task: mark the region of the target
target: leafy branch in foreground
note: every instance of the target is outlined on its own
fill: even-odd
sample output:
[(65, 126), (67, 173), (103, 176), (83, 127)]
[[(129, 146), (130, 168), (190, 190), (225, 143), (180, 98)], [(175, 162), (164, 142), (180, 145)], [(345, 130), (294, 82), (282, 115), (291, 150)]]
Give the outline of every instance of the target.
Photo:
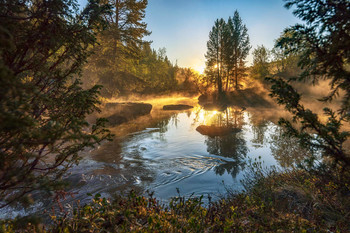
[(47, 190), (51, 191), (62, 189), (61, 177), (68, 169), (79, 161), (78, 153), (86, 147), (91, 147), (105, 139), (110, 139), (109, 131), (104, 128), (104, 120), (97, 120), (96, 124), (91, 127), (86, 120), (87, 115), (98, 110), (99, 86), (84, 90), (79, 79), (81, 68), (90, 53), (89, 48), (96, 43), (95, 32), (105, 24), (100, 16), (102, 12), (108, 11), (108, 6), (102, 5), (97, 1), (91, 0), (83, 12), (78, 14), (76, 1), (57, 0), (53, 1), (12, 1), (2, 0), (0, 10), (0, 30), (6, 33), (1, 36), (0, 57), (0, 195), (0, 208), (20, 200), (30, 200), (27, 195), (37, 190)]
[[(276, 47), (284, 51), (284, 55), (289, 55), (298, 54), (298, 65), (301, 69), (301, 74), (291, 78), (281, 76), (274, 78), (267, 78), (272, 84), (272, 91), (271, 96), (276, 97), (279, 104), (284, 105), (287, 110), (293, 114), (293, 121), (301, 124), (301, 129), (296, 129), (291, 122), (281, 118), (280, 123), (286, 127), (289, 134), (299, 138), (301, 144), (313, 150), (320, 150), (324, 156), (331, 158), (332, 165), (338, 165), (343, 171), (350, 166), (350, 159), (349, 152), (345, 150), (343, 144), (349, 138), (350, 132), (343, 130), (342, 125), (348, 123), (350, 111), (349, 99), (350, 95), (349, 69), (350, 51), (350, 20), (350, 1), (325, 0), (286, 0), (286, 8), (296, 7), (292, 13), (306, 22), (304, 25), (298, 24), (294, 26), (287, 28), (281, 38), (278, 39)], [(336, 112), (328, 108), (324, 108), (324, 114), (328, 118), (324, 123), (319, 119), (318, 115), (307, 109), (300, 103), (301, 95), (287, 82), (294, 81), (301, 81), (312, 80), (315, 85), (319, 79), (330, 80), (330, 92), (321, 100), (326, 101), (332, 101), (336, 96), (341, 96), (342, 105), (337, 114)]]
[(285, 29), (284, 34), (277, 42), (277, 47), (284, 49), (286, 54), (292, 54), (295, 52), (299, 54), (299, 65), (303, 72), (294, 79), (302, 81), (310, 79), (315, 83), (321, 79), (330, 80), (331, 92), (322, 99), (329, 102), (339, 95), (342, 96), (342, 107), (340, 112), (349, 120), (350, 116), (350, 54), (350, 1), (328, 0), (285, 0), (287, 9), (294, 7), (293, 13), (307, 24), (299, 24)]
[(294, 88), (285, 81), (281, 79), (277, 79), (267, 78), (272, 83), (270, 96), (277, 98), (277, 104), (284, 105), (287, 110), (293, 114), (293, 121), (302, 123), (301, 128), (298, 130), (292, 123), (285, 119), (281, 119), (279, 123), (287, 128), (287, 133), (291, 136), (297, 137), (302, 145), (312, 150), (312, 151), (321, 150), (323, 155), (334, 159), (334, 164), (338, 164), (342, 167), (350, 167), (350, 156), (343, 147), (343, 144), (350, 135), (350, 132), (341, 130), (343, 119), (335, 114), (330, 108), (324, 108), (324, 113), (328, 116), (328, 120), (324, 123), (322, 123), (317, 115), (310, 110), (305, 108), (300, 102), (301, 97)]

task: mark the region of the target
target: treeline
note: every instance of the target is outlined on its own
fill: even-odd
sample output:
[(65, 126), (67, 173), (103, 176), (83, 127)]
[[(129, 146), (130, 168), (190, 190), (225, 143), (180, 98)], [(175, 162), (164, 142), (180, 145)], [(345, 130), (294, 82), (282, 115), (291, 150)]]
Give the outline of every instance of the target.
[[(264, 79), (267, 77), (271, 77), (276, 75), (280, 77), (289, 78), (295, 77), (301, 73), (301, 69), (298, 64), (300, 54), (297, 50), (287, 53), (287, 48), (283, 48), (276, 46), (270, 50), (263, 45), (258, 46), (252, 51), (253, 59), (253, 63), (250, 67), (246, 65), (246, 59), (252, 47), (251, 47), (247, 28), (236, 10), (233, 17), (229, 17), (227, 21), (221, 18), (216, 20), (209, 34), (209, 38), (207, 42), (206, 63), (205, 74), (197, 77), (200, 92), (208, 94), (215, 92), (221, 94), (256, 86), (257, 83), (262, 83), (266, 88), (271, 84)], [(276, 40), (276, 44), (285, 38), (291, 36), (290, 32), (284, 33)]]
[[(129, 57), (121, 55), (116, 61), (115, 56), (103, 54), (96, 52), (95, 53), (90, 60), (84, 70), (83, 77), (84, 83), (86, 87), (97, 84), (103, 85), (101, 92), (102, 97), (116, 97), (131, 94), (143, 94), (160, 93), (175, 90), (177, 84), (176, 76), (179, 69), (175, 63), (175, 65), (170, 62), (165, 53), (165, 49), (160, 49), (157, 51), (151, 48), (149, 43), (143, 43), (138, 49), (138, 57)], [(94, 49), (99, 50), (106, 51), (104, 45), (100, 44)]]
[[(253, 50), (253, 63), (251, 67), (249, 67), (249, 72), (250, 81), (259, 81), (267, 86), (269, 85), (265, 78), (277, 75), (277, 76), (286, 78), (290, 78), (295, 77), (301, 73), (301, 69), (298, 65), (299, 57), (299, 53), (285, 53), (284, 49), (277, 47), (277, 46), (270, 50), (263, 45), (261, 45)], [(283, 34), (280, 38), (276, 40), (276, 43), (286, 36)]]
[(164, 93), (172, 91), (182, 91), (182, 85), (177, 79), (183, 74), (182, 69), (168, 59), (165, 48), (160, 49), (157, 51), (151, 48), (151, 43), (143, 38), (151, 33), (147, 28), (147, 24), (143, 22), (145, 15), (145, 10), (148, 4), (147, 0), (115, 0), (109, 2), (112, 8), (108, 14), (103, 15), (108, 27), (97, 35), (97, 40), (98, 44), (93, 47), (92, 54), (84, 68), (83, 77), (84, 86), (89, 87), (98, 84), (103, 86), (101, 93), (103, 97), (114, 97), (131, 94), (139, 94)]

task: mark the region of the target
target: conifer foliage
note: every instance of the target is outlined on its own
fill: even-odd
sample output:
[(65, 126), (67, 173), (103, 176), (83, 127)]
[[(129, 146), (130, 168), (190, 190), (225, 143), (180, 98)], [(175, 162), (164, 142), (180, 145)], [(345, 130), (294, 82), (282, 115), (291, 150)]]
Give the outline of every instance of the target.
[(99, 85), (87, 90), (82, 89), (79, 77), (81, 69), (89, 54), (88, 48), (95, 44), (95, 32), (104, 27), (105, 23), (100, 14), (108, 12), (109, 5), (101, 5), (98, 1), (90, 0), (85, 9), (79, 14), (76, 1), (56, 0), (41, 1), (23, 0), (14, 1), (0, 0), (0, 28), (1, 32), (0, 65), (0, 208), (10, 203), (25, 197), (33, 191), (43, 189), (53, 191), (62, 188), (60, 180), (64, 172), (79, 161), (78, 153), (86, 147), (91, 147), (109, 137), (109, 133), (103, 126), (103, 119), (98, 119), (95, 125), (89, 126), (85, 116), (98, 109)]
[(235, 11), (234, 16), (229, 18), (227, 22), (223, 19), (217, 19), (209, 35), (209, 39), (207, 43), (206, 64), (206, 74), (211, 82), (216, 84), (217, 90), (219, 94), (223, 92), (223, 83), (225, 86), (225, 91), (228, 91), (232, 85), (237, 91), (241, 86), (239, 82), (245, 75), (245, 60), (251, 47), (247, 27), (243, 24), (238, 12), (239, 11)]
[[(299, 58), (298, 66), (302, 69), (301, 74), (288, 79), (281, 77), (271, 78), (272, 86), (272, 96), (277, 98), (278, 103), (284, 105), (294, 116), (294, 120), (300, 122), (302, 127), (299, 130), (288, 121), (282, 118), (281, 123), (287, 127), (288, 133), (299, 138), (301, 143), (311, 149), (321, 150), (322, 154), (329, 159), (323, 162), (332, 162), (331, 167), (341, 168), (343, 171), (350, 167), (350, 155), (343, 145), (350, 135), (350, 131), (343, 131), (342, 124), (348, 124), (350, 117), (350, 107), (349, 103), (350, 95), (350, 73), (349, 69), (350, 53), (350, 1), (328, 0), (286, 0), (286, 8), (296, 7), (293, 13), (305, 22), (305, 25), (298, 24), (286, 29), (283, 35), (278, 41), (277, 46), (284, 51), (286, 55), (297, 53)], [(315, 83), (322, 78), (330, 81), (331, 92), (322, 99), (325, 101), (330, 101), (339, 95), (341, 96), (342, 104), (341, 108), (336, 111), (326, 108), (323, 110), (328, 119), (326, 122), (320, 120), (320, 118), (310, 110), (305, 108), (300, 102), (301, 96), (288, 82), (295, 80), (311, 80)]]

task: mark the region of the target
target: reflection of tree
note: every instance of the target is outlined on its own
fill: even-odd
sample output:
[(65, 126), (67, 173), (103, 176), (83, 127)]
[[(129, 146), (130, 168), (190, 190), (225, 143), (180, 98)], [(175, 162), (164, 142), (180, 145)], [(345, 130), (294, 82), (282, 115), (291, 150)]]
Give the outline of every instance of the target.
[(212, 154), (233, 159), (235, 161), (226, 161), (225, 163), (215, 167), (215, 172), (220, 175), (223, 175), (226, 170), (233, 178), (236, 177), (237, 173), (244, 168), (245, 163), (244, 160), (247, 154), (248, 150), (246, 143), (240, 132), (236, 134), (232, 134), (225, 136), (209, 137), (204, 141), (207, 145), (207, 151)]
[(159, 132), (161, 133), (165, 133), (168, 129), (168, 125), (170, 121), (171, 118), (170, 117), (168, 118), (162, 119), (158, 121), (156, 127), (159, 128)]
[(275, 132), (271, 137), (271, 141), (270, 146), (271, 152), (274, 157), (280, 164), (283, 168), (291, 167), (302, 162), (306, 158), (310, 158), (311, 154), (310, 155), (310, 151), (299, 146), (297, 139), (288, 137), (283, 135), (284, 131), (283, 128), (277, 128)]
[(156, 127), (159, 128), (159, 132), (162, 134), (168, 131), (168, 127), (171, 121), (172, 121), (172, 122), (175, 126), (176, 127), (177, 127), (178, 121), (177, 114), (172, 114), (172, 115), (166, 118), (162, 119), (161, 119), (157, 122)]
[(244, 123), (243, 112), (245, 110), (233, 108), (229, 108), (226, 110), (227, 120), (227, 125), (234, 126), (232, 127), (241, 129), (243, 127)]
[(233, 128), (240, 129), (243, 127), (244, 123), (244, 119), (243, 115), (244, 109), (240, 108), (228, 107), (230, 108), (227, 108), (223, 111), (208, 111), (203, 109), (203, 108), (196, 110), (193, 111), (194, 115), (195, 115), (194, 119), (194, 123), (198, 122), (198, 123), (206, 125), (221, 127), (229, 127)]
[[(252, 114), (250, 118), (250, 122), (252, 127), (253, 135), (252, 143), (257, 144), (263, 145), (266, 139), (265, 137), (265, 133), (268, 127), (268, 121), (262, 117), (258, 114)], [(254, 145), (255, 147), (259, 147), (260, 146)]]

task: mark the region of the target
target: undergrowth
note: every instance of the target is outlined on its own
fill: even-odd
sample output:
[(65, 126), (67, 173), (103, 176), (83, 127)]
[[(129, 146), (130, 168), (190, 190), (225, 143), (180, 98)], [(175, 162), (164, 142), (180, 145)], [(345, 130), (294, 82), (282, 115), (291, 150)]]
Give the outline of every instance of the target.
[(163, 205), (151, 194), (147, 197), (138, 195), (133, 191), (126, 197), (120, 197), (112, 201), (102, 197), (98, 194), (94, 196), (91, 203), (81, 207), (77, 207), (70, 213), (51, 215), (52, 224), (46, 226), (30, 219), (25, 220), (19, 219), (8, 221), (2, 221), (1, 226), (2, 232), (13, 232), (17, 231), (28, 232), (346, 232), (350, 231), (350, 184), (329, 175), (329, 170), (325, 175), (321, 172), (315, 173), (303, 170), (296, 170), (280, 173), (275, 170), (264, 171), (258, 170), (246, 177), (243, 183), (246, 189), (243, 193), (232, 193), (216, 202), (210, 202), (205, 206), (203, 202), (203, 197), (195, 198), (187, 198), (180, 196), (173, 198), (168, 205)]

